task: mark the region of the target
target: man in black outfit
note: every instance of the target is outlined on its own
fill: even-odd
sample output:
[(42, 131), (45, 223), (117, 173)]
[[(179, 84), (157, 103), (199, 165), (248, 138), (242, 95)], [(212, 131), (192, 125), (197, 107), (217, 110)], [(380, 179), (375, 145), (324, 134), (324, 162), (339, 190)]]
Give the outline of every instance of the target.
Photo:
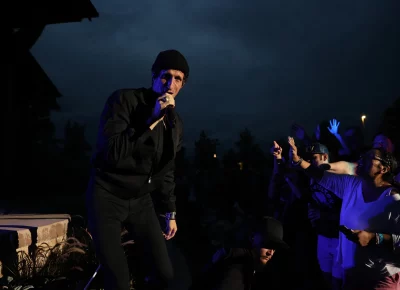
[(283, 228), (281, 223), (273, 218), (269, 217), (265, 217), (257, 221), (251, 236), (249, 247), (243, 248), (230, 248), (228, 249), (222, 248), (214, 254), (212, 261), (205, 270), (193, 283), (190, 290), (235, 290), (282, 289), (289, 285), (289, 281), (281, 281), (273, 278), (278, 274), (279, 268), (275, 273), (271, 266), (270, 261), (274, 255), (276, 250), (288, 249), (288, 245), (283, 240)]
[[(176, 155), (182, 144), (182, 121), (175, 111), (175, 98), (186, 82), (189, 75), (189, 66), (183, 55), (175, 50), (168, 50), (159, 53), (152, 67), (152, 88), (146, 88), (117, 90), (108, 98), (101, 116), (96, 149), (93, 159), (93, 167), (87, 193), (87, 202), (89, 229), (92, 234), (97, 253), (104, 270), (106, 290), (130, 290), (130, 276), (126, 259), (121, 243), (121, 224), (123, 223), (130, 233), (134, 235), (136, 241), (145, 246), (145, 250), (154, 266), (160, 290), (166, 288), (173, 275), (173, 270), (164, 239), (170, 240), (177, 232), (175, 200), (174, 164)], [(166, 228), (162, 230), (150, 194), (157, 192), (166, 220)]]

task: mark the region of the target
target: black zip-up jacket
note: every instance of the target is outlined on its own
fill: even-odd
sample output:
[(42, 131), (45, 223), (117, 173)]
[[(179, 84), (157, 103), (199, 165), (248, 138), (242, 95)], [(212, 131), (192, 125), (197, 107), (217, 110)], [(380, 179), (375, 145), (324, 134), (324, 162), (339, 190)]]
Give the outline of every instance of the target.
[(98, 133), (96, 150), (92, 160), (94, 170), (92, 177), (95, 182), (113, 194), (123, 199), (136, 198), (156, 190), (161, 193), (163, 206), (166, 212), (176, 211), (175, 204), (175, 185), (174, 174), (176, 153), (181, 149), (182, 143), (183, 124), (177, 113), (174, 129), (167, 129), (166, 134), (172, 141), (172, 147), (167, 153), (167, 160), (161, 164), (155, 158), (157, 151), (154, 131), (150, 130), (147, 121), (151, 115), (155, 101), (157, 97), (151, 89), (141, 88), (139, 89), (126, 89), (118, 90), (109, 97), (102, 113)]
[(282, 289), (285, 287), (278, 284), (282, 282), (279, 274), (282, 270), (279, 268), (272, 270), (277, 266), (275, 265), (269, 264), (274, 261), (270, 261), (263, 271), (256, 273), (256, 266), (259, 262), (259, 260), (256, 249), (238, 248), (233, 248), (225, 250), (225, 255), (222, 254), (220, 258), (208, 265), (198, 277), (194, 277), (194, 280), (189, 290), (247, 290), (270, 289)]

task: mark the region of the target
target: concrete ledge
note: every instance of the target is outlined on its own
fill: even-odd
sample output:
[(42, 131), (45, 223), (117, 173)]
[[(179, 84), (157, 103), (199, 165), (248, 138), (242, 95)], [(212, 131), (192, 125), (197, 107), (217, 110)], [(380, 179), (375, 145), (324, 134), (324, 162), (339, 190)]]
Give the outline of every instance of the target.
[(65, 214), (39, 215), (29, 214), (17, 214), (13, 215), (0, 215), (0, 277), (2, 277), (1, 266), (3, 261), (4, 264), (11, 259), (13, 256), (18, 257), (17, 253), (22, 251), (28, 253), (29, 247), (34, 245), (39, 246), (45, 243), (51, 247), (66, 239), (67, 237), (68, 224), (70, 220), (70, 216)]

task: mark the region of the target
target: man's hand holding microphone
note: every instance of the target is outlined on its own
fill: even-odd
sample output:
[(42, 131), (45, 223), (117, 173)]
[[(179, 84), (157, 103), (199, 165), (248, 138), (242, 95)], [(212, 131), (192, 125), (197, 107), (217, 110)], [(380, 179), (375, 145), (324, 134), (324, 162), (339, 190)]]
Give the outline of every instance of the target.
[(175, 125), (175, 115), (174, 111), (175, 105), (175, 98), (169, 94), (167, 93), (163, 95), (156, 99), (155, 105), (151, 116), (148, 122), (150, 125), (150, 129), (153, 130), (156, 125), (161, 121), (164, 120), (165, 125), (171, 128)]

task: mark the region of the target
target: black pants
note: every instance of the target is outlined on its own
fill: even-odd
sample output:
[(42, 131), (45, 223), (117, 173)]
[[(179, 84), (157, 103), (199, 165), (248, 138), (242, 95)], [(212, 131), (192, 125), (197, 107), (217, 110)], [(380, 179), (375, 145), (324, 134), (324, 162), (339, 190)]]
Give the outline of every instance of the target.
[(113, 195), (100, 186), (91, 182), (87, 194), (87, 204), (89, 224), (89, 230), (92, 234), (96, 249), (97, 254), (102, 265), (105, 276), (105, 290), (126, 290), (130, 289), (130, 276), (127, 261), (121, 243), (121, 224), (124, 223), (128, 231), (134, 235), (136, 241), (145, 246), (145, 253), (150, 255), (150, 260), (154, 266), (160, 285), (160, 289), (166, 288), (169, 282), (173, 277), (173, 268), (167, 250), (160, 223), (155, 212), (150, 193), (137, 199), (123, 200)]

